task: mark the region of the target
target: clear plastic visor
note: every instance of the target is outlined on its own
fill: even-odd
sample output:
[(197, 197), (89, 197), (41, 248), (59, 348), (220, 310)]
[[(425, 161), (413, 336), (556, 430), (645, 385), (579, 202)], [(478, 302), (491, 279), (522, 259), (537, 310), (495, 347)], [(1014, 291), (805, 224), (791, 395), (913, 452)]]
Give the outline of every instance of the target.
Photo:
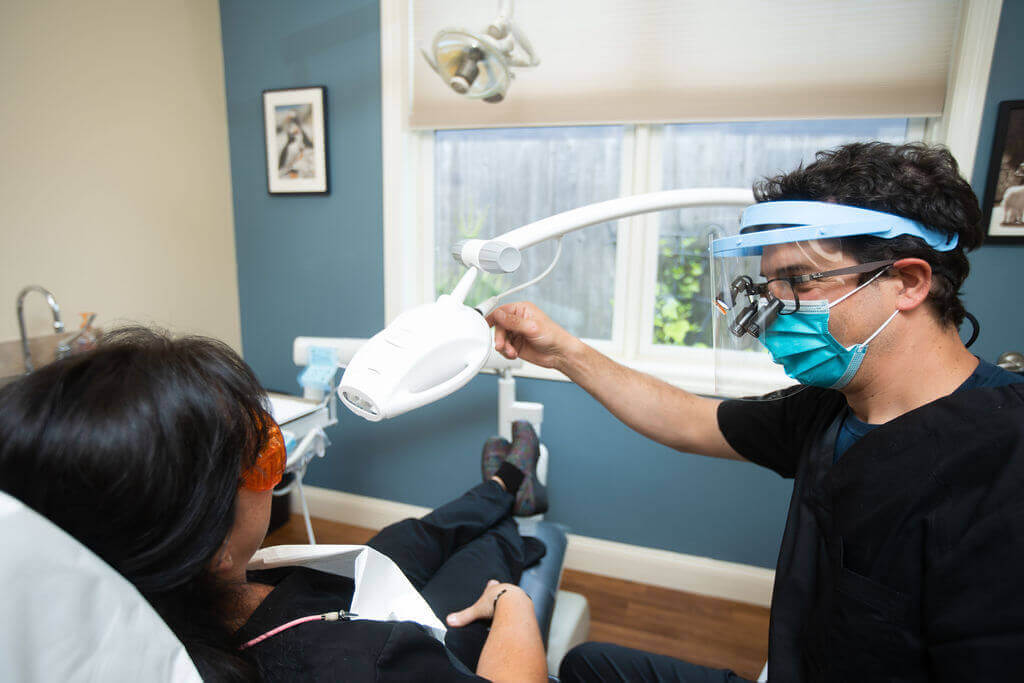
[(830, 275), (829, 271), (857, 265), (856, 260), (844, 253), (842, 237), (766, 246), (758, 256), (720, 256), (711, 251), (711, 275), (713, 286), (713, 341), (715, 361), (715, 391), (718, 396), (751, 400), (774, 400), (791, 392), (785, 390), (799, 384), (786, 375), (782, 366), (775, 363), (762, 342), (764, 336), (778, 317), (817, 306), (823, 301), (838, 298), (858, 282), (859, 274)]

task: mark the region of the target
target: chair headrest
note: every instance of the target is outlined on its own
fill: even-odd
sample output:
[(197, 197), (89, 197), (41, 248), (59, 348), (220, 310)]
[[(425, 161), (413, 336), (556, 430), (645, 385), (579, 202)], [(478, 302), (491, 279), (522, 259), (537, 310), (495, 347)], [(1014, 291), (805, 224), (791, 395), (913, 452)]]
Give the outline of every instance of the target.
[(202, 681), (181, 642), (131, 583), (75, 539), (18, 500), (0, 490), (0, 586), (5, 594), (0, 606), (0, 680), (105, 680)]

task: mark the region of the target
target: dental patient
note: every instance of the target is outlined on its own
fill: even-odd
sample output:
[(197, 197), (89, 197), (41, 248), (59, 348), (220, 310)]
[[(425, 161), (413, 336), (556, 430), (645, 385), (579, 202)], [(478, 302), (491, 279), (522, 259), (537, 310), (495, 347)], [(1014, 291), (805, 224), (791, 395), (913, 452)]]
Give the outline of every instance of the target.
[[(204, 680), (546, 681), (546, 663), (541, 637), (530, 598), (516, 585), (523, 569), (544, 555), (543, 543), (519, 536), (512, 514), (533, 514), (546, 508), (545, 492), (534, 477), (538, 448), (535, 434), (526, 423), (517, 423), (513, 442), (491, 440), (484, 449), (483, 483), (420, 520), (406, 520), (383, 530), (367, 544), (391, 559), (449, 629), (443, 644), (417, 623), (347, 619), (354, 591), (354, 580), (304, 567), (288, 567), (248, 573), (245, 568), (267, 532), (273, 486), (280, 481), (285, 461), (284, 440), (267, 412), (267, 396), (249, 367), (228, 346), (206, 338), (173, 339), (146, 329), (134, 328), (112, 333), (98, 350), (50, 364), (0, 390), (0, 487), (66, 530), (132, 582), (181, 640)], [(317, 620), (277, 629), (304, 616), (340, 612), (338, 621)]]

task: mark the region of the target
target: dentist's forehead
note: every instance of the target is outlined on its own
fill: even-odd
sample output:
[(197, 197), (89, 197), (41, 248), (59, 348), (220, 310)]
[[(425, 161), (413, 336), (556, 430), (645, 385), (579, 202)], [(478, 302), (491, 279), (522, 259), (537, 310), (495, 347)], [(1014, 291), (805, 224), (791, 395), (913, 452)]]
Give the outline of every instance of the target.
[(776, 245), (764, 246), (761, 260), (761, 275), (768, 278), (798, 275), (842, 267), (848, 258), (852, 264), (854, 259), (844, 256), (841, 246), (841, 240), (835, 239), (805, 241)]

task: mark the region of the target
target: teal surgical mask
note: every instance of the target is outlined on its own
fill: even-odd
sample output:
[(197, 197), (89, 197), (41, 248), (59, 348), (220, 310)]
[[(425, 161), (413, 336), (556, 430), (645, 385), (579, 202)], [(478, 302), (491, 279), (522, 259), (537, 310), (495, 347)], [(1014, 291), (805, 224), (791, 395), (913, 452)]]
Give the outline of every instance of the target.
[(802, 384), (824, 388), (841, 389), (850, 382), (860, 367), (870, 343), (898, 314), (898, 309), (873, 333), (863, 342), (846, 348), (829, 331), (829, 310), (873, 282), (882, 273), (880, 272), (863, 284), (831, 303), (826, 300), (800, 301), (798, 310), (790, 313), (784, 313), (795, 308), (795, 302), (784, 302), (783, 313), (774, 320), (760, 339), (775, 361), (783, 366), (787, 375)]

